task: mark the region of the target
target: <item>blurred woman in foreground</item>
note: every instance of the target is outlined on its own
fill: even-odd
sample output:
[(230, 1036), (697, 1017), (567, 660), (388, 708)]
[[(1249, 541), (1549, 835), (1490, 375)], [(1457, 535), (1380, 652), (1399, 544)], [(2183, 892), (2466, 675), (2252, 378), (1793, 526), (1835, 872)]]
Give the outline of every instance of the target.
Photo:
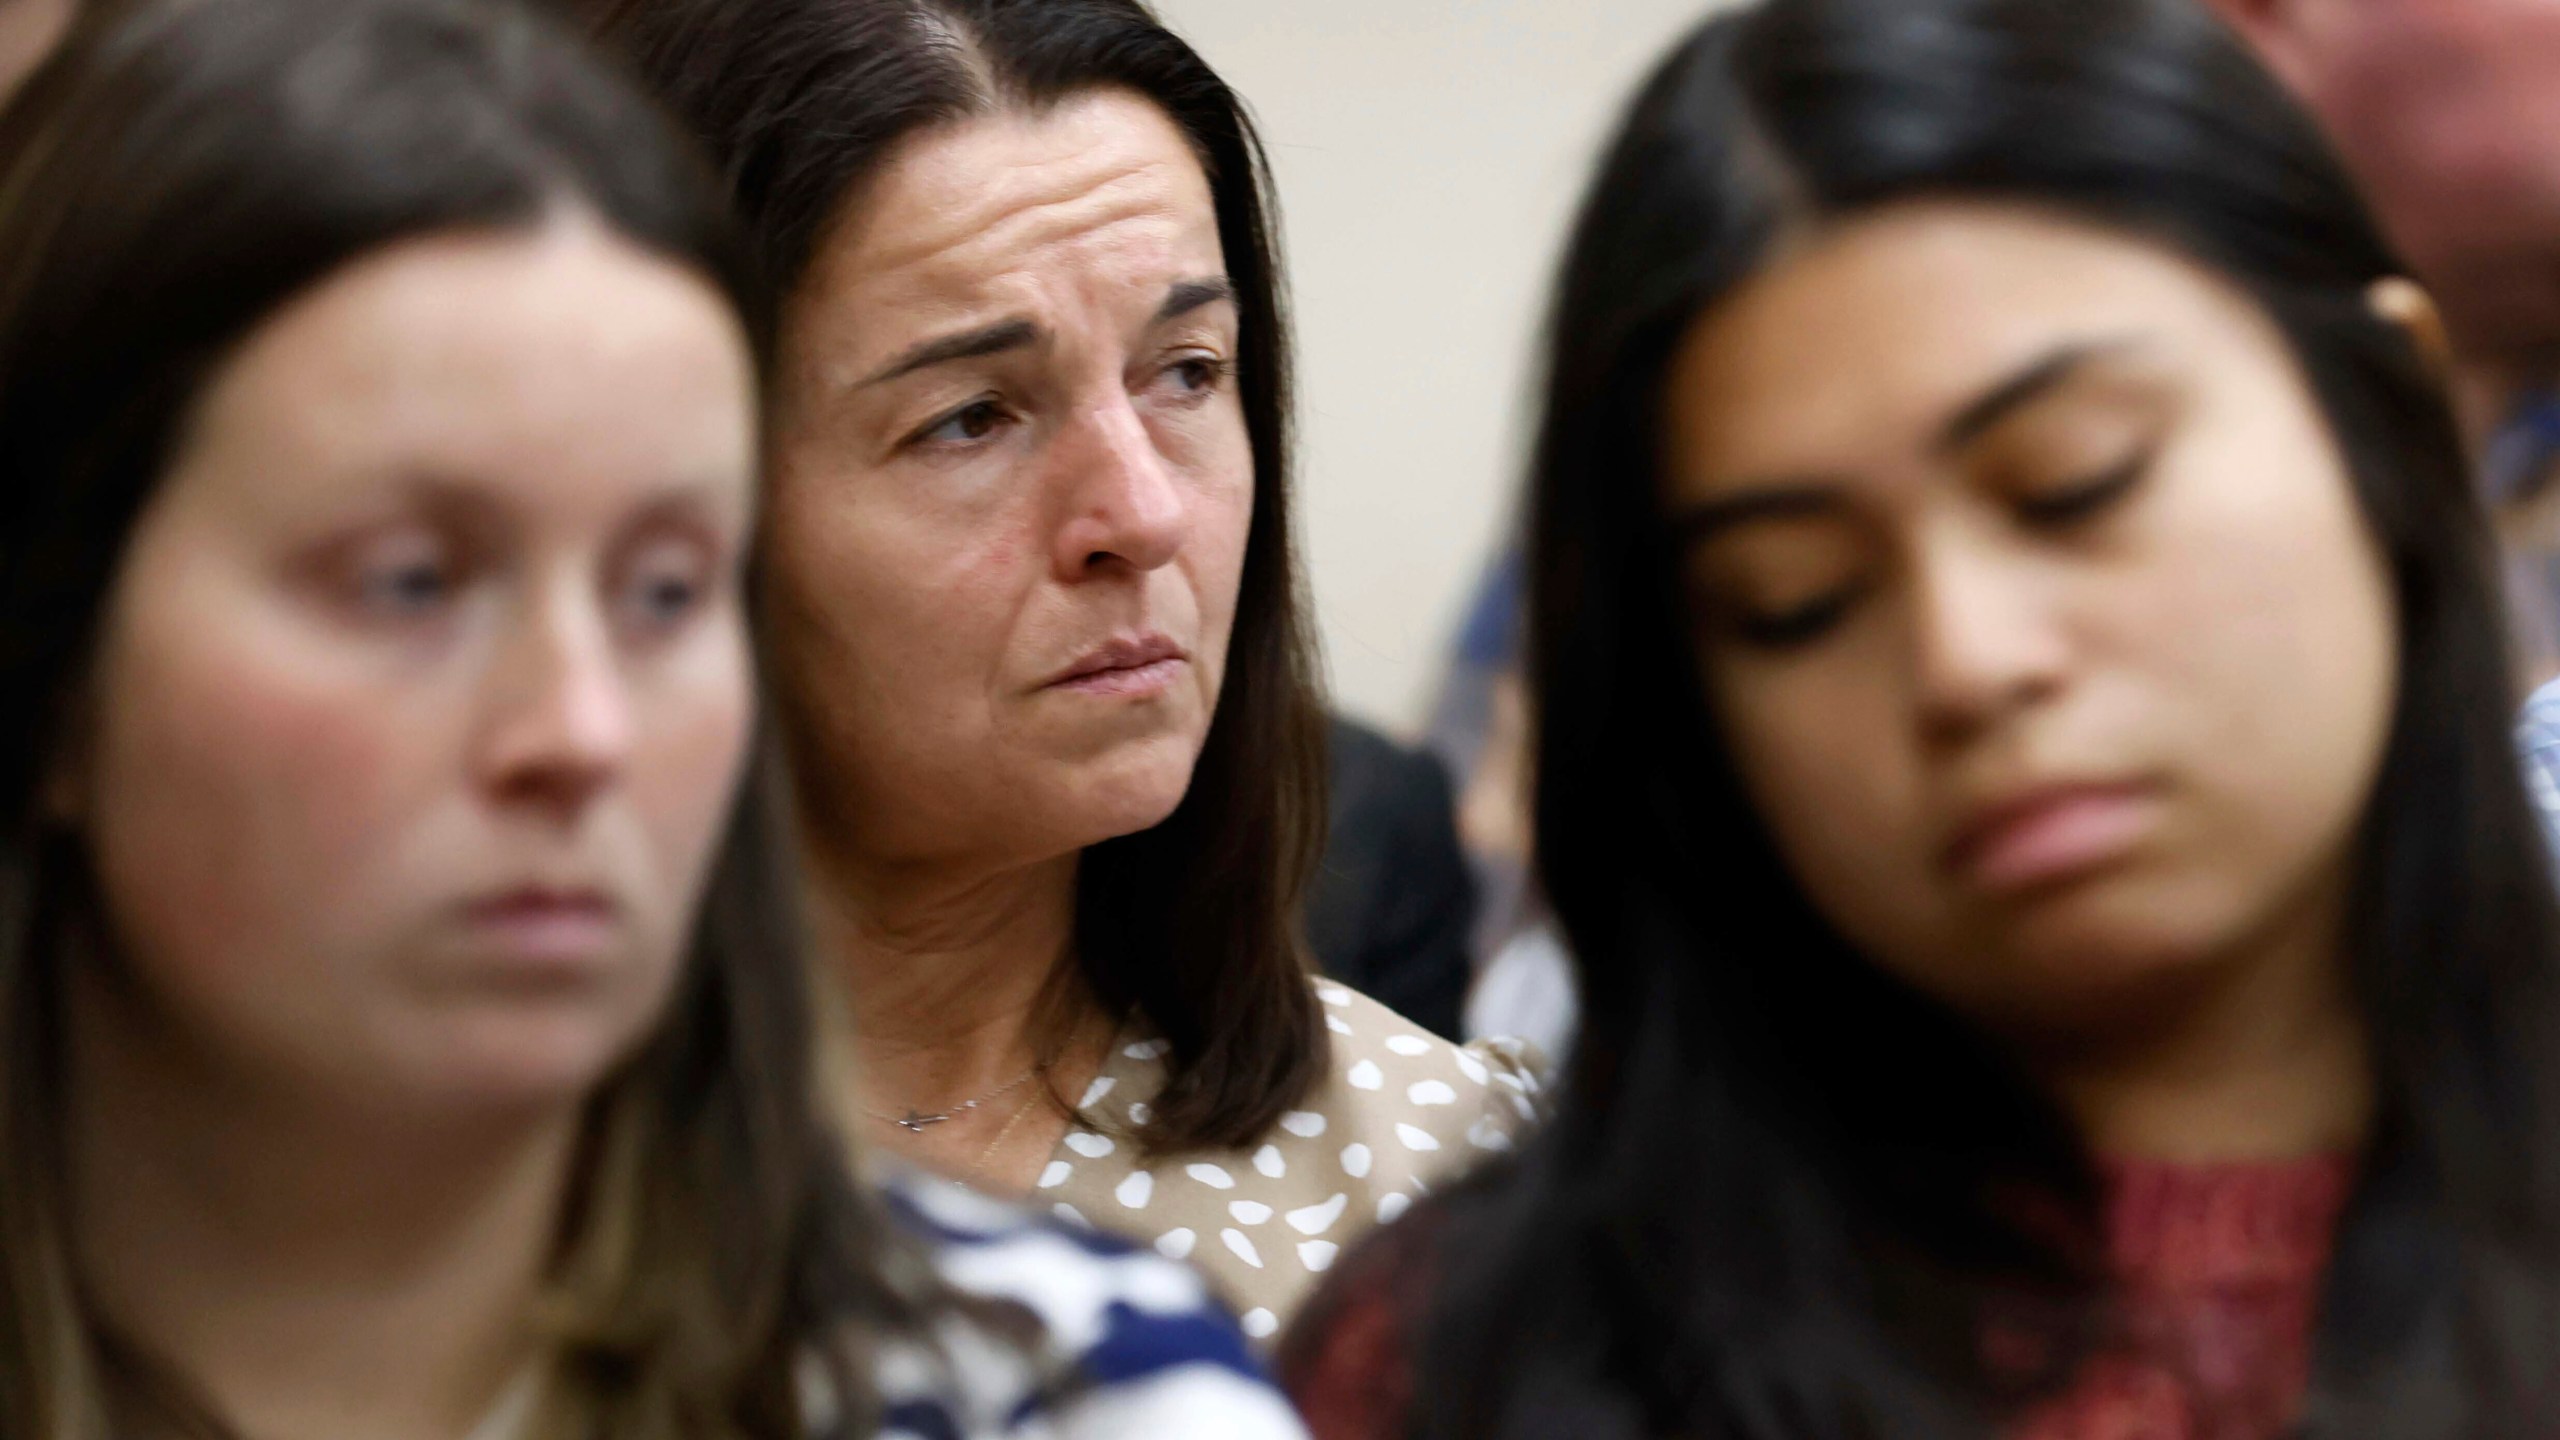
[(811, 1434), (1296, 1434), (1193, 1277), (1155, 1256), (1118, 1256), (955, 1195), (861, 1199), (812, 1112), (794, 899), (759, 767), (741, 575), (754, 513), (759, 338), (740, 320), (754, 299), (707, 178), (648, 106), (561, 35), (508, 7), (457, 0), (175, 0), (95, 6), (0, 123), (0, 814), (0, 1433), (13, 1437), (787, 1437)]
[(1774, 0), (1697, 31), (1644, 86), (1601, 170), (1564, 266), (1534, 479), (1533, 688), (1539, 719), (1537, 854), (1583, 973), (1586, 1022), (1557, 1129), (1503, 1180), (1437, 1201), (1346, 1266), (1292, 1349), (1294, 1388), (1323, 1436), (1638, 1436), (2492, 1434), (2544, 1433), (2560, 1341), (2560, 1022), (2553, 899), (2506, 725), (2512, 710), (2485, 536), (2427, 341), (2430, 318), (2309, 124), (2223, 30), (2181, 0)]

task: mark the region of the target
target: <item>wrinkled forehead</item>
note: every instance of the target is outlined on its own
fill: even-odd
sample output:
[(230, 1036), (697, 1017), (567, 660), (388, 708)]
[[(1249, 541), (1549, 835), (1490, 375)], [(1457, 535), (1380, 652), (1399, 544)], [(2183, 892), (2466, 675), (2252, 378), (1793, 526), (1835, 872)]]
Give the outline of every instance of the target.
[(885, 309), (951, 320), (993, 306), (1067, 294), (1088, 298), (1123, 292), (1152, 306), (1174, 280), (1224, 273), (1212, 188), (1186, 136), (1158, 106), (1131, 92), (1097, 89), (1037, 110), (1010, 109), (937, 127), (906, 140), (855, 198), (812, 264), (799, 306), (811, 322), (851, 309), (875, 316)]

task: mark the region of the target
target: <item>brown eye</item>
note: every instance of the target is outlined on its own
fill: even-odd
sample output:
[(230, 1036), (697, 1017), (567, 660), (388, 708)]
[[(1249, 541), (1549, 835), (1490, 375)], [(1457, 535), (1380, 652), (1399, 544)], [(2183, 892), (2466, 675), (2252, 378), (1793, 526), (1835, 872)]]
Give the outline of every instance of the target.
[(965, 444), (985, 439), (1003, 424), (1007, 417), (1001, 405), (994, 400), (981, 398), (944, 416), (917, 433), (913, 443), (938, 444)]
[(1229, 368), (1225, 362), (1207, 357), (1193, 357), (1177, 363), (1170, 372), (1187, 392), (1204, 393), (1215, 389), (1225, 380)]

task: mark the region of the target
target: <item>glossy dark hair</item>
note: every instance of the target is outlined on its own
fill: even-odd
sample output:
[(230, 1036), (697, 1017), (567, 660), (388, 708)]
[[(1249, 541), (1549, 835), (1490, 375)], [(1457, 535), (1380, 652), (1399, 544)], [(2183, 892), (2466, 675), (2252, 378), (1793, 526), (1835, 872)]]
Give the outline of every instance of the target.
[[(0, 118), (0, 1147), (0, 1435), (226, 1434), (183, 1376), (124, 1341), (85, 1303), (63, 1208), (64, 1006), (69, 967), (111, 962), (83, 840), (48, 813), (41, 790), (82, 735), (86, 673), (130, 539), (205, 390), (238, 347), (283, 306), (362, 256), (430, 233), (530, 231), (566, 210), (704, 276), (746, 314), (759, 303), (707, 169), (640, 93), (590, 61), (575, 36), (505, 5), (466, 0), (146, 0), (95, 5)], [(837, 1359), (825, 1408), (860, 1428), (870, 1411), (860, 1336), (912, 1322), (910, 1302), (889, 1281), (890, 1244), (813, 1113), (791, 863), (773, 819), (781, 798), (758, 764), (717, 855), (682, 980), (661, 1028), (594, 1101), (547, 1308), (562, 1349), (550, 1433), (678, 1437), (797, 1437), (813, 1348)]]
[(1308, 984), (1296, 908), (1323, 834), (1323, 719), (1290, 522), (1290, 388), (1285, 305), (1264, 156), (1241, 102), (1195, 53), (1136, 0), (589, 0), (585, 7), (713, 151), (780, 302), (787, 305), (820, 246), (902, 142), (931, 129), (1010, 108), (1037, 109), (1094, 89), (1125, 88), (1160, 106), (1188, 139), (1205, 170), (1241, 321), (1238, 383), (1255, 465), (1254, 503), (1223, 692), (1186, 796), (1162, 824), (1088, 849), (1080, 870), (1076, 946), (1085, 981), (1109, 1010), (1141, 1013), (1170, 1043), (1168, 1083), (1141, 1138), (1154, 1150), (1241, 1146), (1266, 1132), (1323, 1072), (1327, 1042)]
[[(2401, 628), (2396, 713), (2356, 856), (2345, 963), (2373, 1046), (2379, 1118), (2327, 1281), (2306, 1424), (2312, 1434), (2471, 1436), (2539, 1434), (2560, 1342), (2560, 1096), (2560, 915), (2509, 735), (2513, 698), (2486, 536), (2442, 386), (2367, 291), (2400, 268), (2314, 128), (2226, 30), (2185, 0), (1775, 0), (1700, 28), (1642, 85), (1583, 205), (1555, 299), (1531, 484), (1531, 680), (1537, 715), (1536, 843), (1544, 882), (1580, 962), (1585, 1018), (1559, 1119), (1515, 1173), (1448, 1208), (1430, 1252), (1445, 1278), (1422, 1325), (1416, 1430), (1431, 1437), (1832, 1437), (1977, 1433), (2058, 1386), (2109, 1321), (2096, 1178), (2073, 1127), (1986, 1035), (1858, 954), (1808, 902), (1746, 796), (1697, 674), (1658, 489), (1669, 357), (1702, 317), (1811, 227), (1899, 203), (1953, 197), (2030, 206), (2157, 242), (2239, 287), (2279, 326), (2347, 460), (2360, 512), (2387, 563)], [(1985, 1314), (2015, 1306), (2060, 1341), (2041, 1368), (1995, 1372), (1984, 1357)]]

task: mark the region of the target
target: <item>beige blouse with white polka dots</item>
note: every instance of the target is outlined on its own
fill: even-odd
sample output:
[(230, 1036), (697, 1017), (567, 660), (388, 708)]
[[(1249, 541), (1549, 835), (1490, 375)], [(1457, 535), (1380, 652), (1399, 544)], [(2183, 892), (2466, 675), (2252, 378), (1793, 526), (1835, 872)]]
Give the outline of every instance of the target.
[(1487, 1155), (1511, 1149), (1519, 1132), (1538, 1115), (1542, 1063), (1528, 1046), (1494, 1039), (1460, 1047), (1430, 1034), (1374, 1001), (1329, 980), (1316, 983), (1333, 1039), (1329, 1074), (1263, 1143), (1240, 1150), (1182, 1152), (1143, 1160), (1125, 1134), (1148, 1120), (1147, 1103), (1164, 1084), (1163, 1041), (1122, 1037), (1078, 1107), (1090, 1123), (1071, 1125), (1037, 1181), (1036, 1196), (1069, 1219), (1128, 1235), (1200, 1268), (1238, 1311), (1248, 1334), (1261, 1341), (1275, 1336), (1342, 1250), (1373, 1224), (1393, 1220), (1434, 1183), (1453, 1178)]

